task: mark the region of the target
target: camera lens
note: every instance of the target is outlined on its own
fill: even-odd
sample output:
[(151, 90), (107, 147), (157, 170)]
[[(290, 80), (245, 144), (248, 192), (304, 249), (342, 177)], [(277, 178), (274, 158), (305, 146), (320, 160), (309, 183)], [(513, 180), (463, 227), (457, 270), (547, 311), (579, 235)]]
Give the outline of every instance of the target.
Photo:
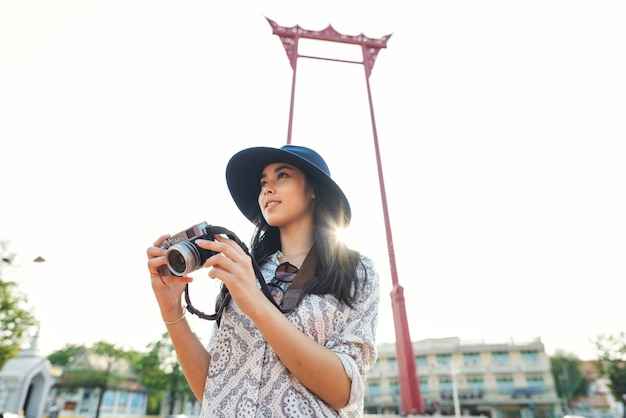
[(197, 246), (188, 241), (184, 241), (169, 248), (166, 255), (168, 267), (172, 273), (178, 276), (185, 276), (201, 267), (201, 258)]

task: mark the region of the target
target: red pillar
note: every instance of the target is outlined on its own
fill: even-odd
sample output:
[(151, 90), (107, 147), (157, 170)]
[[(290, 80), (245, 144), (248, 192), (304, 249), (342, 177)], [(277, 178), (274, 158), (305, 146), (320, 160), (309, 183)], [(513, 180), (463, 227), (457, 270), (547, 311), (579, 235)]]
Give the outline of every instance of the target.
[(310, 58), (359, 64), (364, 66), (373, 135), (385, 225), (393, 287), (392, 286), (391, 298), (396, 340), (396, 350), (400, 393), (402, 401), (401, 408), (403, 414), (410, 414), (423, 413), (423, 403), (420, 392), (417, 368), (408, 326), (403, 288), (399, 284), (395, 260), (395, 254), (390, 223), (380, 154), (371, 93), (369, 81), (369, 77), (379, 50), (386, 47), (386, 43), (391, 34), (378, 39), (369, 38), (362, 34), (356, 36), (342, 35), (329, 25), (326, 29), (319, 31), (306, 30), (297, 25), (291, 28), (278, 26), (274, 21), (267, 19), (273, 29), (273, 33), (279, 36), (285, 49), (293, 71), (292, 87), (287, 145), (291, 143), (291, 139), (294, 97), (298, 52), (298, 39), (304, 38), (361, 45), (363, 56), (362, 62), (306, 56)]
[(369, 82), (369, 74), (366, 73), (366, 81), (373, 133), (379, 178), (379, 183), (384, 216), (392, 281), (391, 301), (396, 341), (396, 351), (398, 367), (399, 386), (402, 402), (402, 414), (415, 414), (423, 412), (423, 402), (419, 385), (419, 380), (412, 342), (410, 336), (405, 304), (404, 290), (399, 283), (396, 265), (392, 234), (389, 215), (381, 160), (373, 108), (373, 104)]

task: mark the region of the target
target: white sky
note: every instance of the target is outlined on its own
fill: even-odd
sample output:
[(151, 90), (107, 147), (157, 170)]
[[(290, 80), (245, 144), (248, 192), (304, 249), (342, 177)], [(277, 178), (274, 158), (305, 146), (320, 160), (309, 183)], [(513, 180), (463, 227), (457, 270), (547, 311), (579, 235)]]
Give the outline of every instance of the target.
[[(457, 336), (463, 340), (518, 341), (541, 337), (549, 354), (560, 348), (586, 359), (596, 355), (590, 339), (599, 334), (624, 331), (626, 227), (626, 125), (626, 3), (619, 1), (402, 1), (316, 2), (310, 7), (291, 1), (175, 2), (171, 1), (1, 0), (0, 5), (0, 236), (20, 258), (20, 267), (4, 274), (27, 293), (41, 322), (40, 346), (45, 355), (68, 344), (88, 344), (101, 340), (142, 350), (165, 331), (148, 281), (145, 250), (161, 233), (174, 233), (201, 221), (228, 227), (247, 243), (253, 230), (234, 205), (225, 185), (224, 168), (232, 153), (253, 145), (281, 146), (286, 142), (292, 71), (280, 40), (265, 19), (318, 31), (329, 24), (346, 35), (393, 36), (379, 54), (370, 79), (400, 284), (404, 287), (412, 340)], [(382, 281), (379, 342), (395, 341), (390, 299), (391, 281), (363, 66), (299, 59), (293, 142), (320, 150), (354, 207), (349, 244), (375, 259)], [(205, 284), (204, 271), (190, 293), (195, 306), (208, 312), (215, 286)], [(193, 325), (204, 340), (210, 323), (197, 319)], [(48, 260), (41, 265), (28, 262), (40, 254)]]

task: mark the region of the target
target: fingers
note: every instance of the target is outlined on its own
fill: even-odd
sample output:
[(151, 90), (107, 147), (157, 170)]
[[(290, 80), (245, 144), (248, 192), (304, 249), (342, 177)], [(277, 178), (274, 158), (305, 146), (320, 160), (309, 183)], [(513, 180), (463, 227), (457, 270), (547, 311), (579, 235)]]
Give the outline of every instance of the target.
[(174, 284), (185, 284), (193, 281), (193, 278), (188, 276), (177, 276), (172, 274), (165, 262), (164, 257), (156, 257), (148, 260), (148, 267), (153, 285), (162, 285), (166, 286)]
[(167, 235), (161, 235), (153, 244), (153, 246), (147, 249), (148, 263), (148, 268), (152, 279), (159, 278), (164, 285), (168, 284), (164, 280), (164, 278), (172, 275), (166, 264), (166, 260), (165, 255), (167, 251), (159, 246), (171, 236)]
[(163, 242), (171, 237), (171, 235), (167, 234), (165, 235), (163, 235), (156, 240), (153, 244), (154, 247), (159, 247)]
[(160, 237), (155, 241), (154, 240), (153, 246), (152, 246), (147, 249), (147, 253), (148, 259), (151, 259), (163, 256), (166, 254), (166, 249), (160, 247), (161, 244), (171, 236), (167, 234)]
[(171, 274), (165, 262), (164, 258), (150, 258), (147, 263), (151, 278), (160, 278), (163, 282), (162, 276), (172, 275)]
[(218, 253), (221, 253), (229, 259), (235, 262), (239, 262), (247, 259), (248, 255), (244, 251), (234, 240), (220, 235), (215, 235), (213, 240), (205, 240), (197, 239), (196, 244), (202, 248), (211, 250)]
[(152, 259), (165, 256), (166, 252), (167, 251), (163, 249), (158, 247), (150, 247), (146, 250), (148, 259)]
[(241, 286), (247, 283), (246, 286), (255, 282), (255, 277), (250, 256), (233, 240), (226, 237), (216, 235), (214, 240), (197, 240), (196, 243), (202, 248), (210, 250), (217, 253), (206, 260), (204, 267), (210, 268), (209, 277), (215, 279), (219, 279), (230, 288), (234, 285)]

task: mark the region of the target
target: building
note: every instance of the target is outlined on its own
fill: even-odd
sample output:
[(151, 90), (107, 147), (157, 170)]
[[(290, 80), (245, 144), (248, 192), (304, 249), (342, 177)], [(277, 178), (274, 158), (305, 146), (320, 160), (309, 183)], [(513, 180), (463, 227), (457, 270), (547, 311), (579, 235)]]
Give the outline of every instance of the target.
[(50, 372), (50, 365), (46, 358), (40, 355), (38, 347), (38, 339), (36, 336), (29, 348), (21, 350), (18, 356), (9, 360), (0, 371), (0, 414), (13, 414), (22, 415), (28, 418), (38, 418), (43, 415), (49, 392), (53, 384), (54, 380)]
[[(556, 391), (549, 360), (540, 337), (527, 342), (486, 343), (482, 341), (464, 341), (453, 338), (431, 339), (413, 342), (413, 346), (419, 379), (419, 386), (426, 414), (487, 416), (493, 418), (558, 418), (561, 414), (561, 403)], [(365, 402), (366, 414), (397, 414), (401, 412), (401, 402), (395, 344), (380, 344), (378, 361), (368, 374)]]
[[(98, 409), (100, 417), (142, 417), (146, 415), (148, 391), (139, 381), (128, 362), (120, 359), (111, 359), (84, 349), (64, 368), (63, 373), (57, 380), (53, 387), (48, 415), (52, 417), (96, 416)], [(91, 379), (92, 383), (76, 385), (79, 381), (74, 382), (64, 380), (63, 376), (71, 373), (80, 373), (84, 376), (100, 376), (95, 379)], [(108, 380), (107, 386), (103, 389), (100, 384), (92, 384), (96, 380)]]

